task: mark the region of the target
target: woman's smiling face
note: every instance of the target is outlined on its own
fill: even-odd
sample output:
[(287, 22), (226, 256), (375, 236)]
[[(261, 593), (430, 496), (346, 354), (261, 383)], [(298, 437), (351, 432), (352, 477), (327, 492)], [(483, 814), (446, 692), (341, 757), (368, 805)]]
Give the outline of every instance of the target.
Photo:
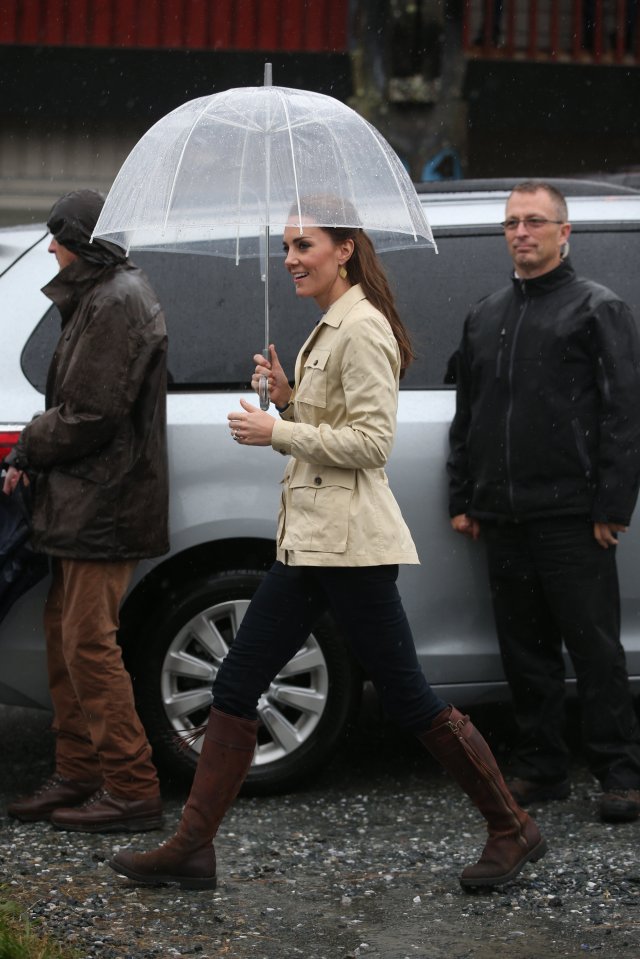
[(348, 279), (341, 278), (338, 271), (341, 265), (345, 264), (353, 251), (353, 241), (349, 240), (336, 244), (328, 233), (320, 227), (306, 224), (300, 225), (289, 224), (285, 229), (283, 240), (283, 247), (286, 254), (285, 267), (293, 278), (297, 295), (314, 298), (324, 311), (350, 287)]

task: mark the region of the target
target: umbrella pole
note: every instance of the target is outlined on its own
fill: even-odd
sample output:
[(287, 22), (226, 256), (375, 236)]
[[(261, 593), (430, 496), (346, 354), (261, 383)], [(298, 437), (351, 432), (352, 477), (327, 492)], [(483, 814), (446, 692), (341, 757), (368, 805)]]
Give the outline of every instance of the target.
[[(269, 252), (270, 230), (270, 151), (269, 134), (267, 134), (266, 147), (265, 183), (266, 191), (266, 219), (264, 253), (265, 257), (263, 278), (265, 295), (264, 299), (265, 321), (265, 342), (262, 354), (265, 359), (270, 360), (269, 341)], [(266, 376), (261, 376), (259, 385), (260, 408), (265, 411), (269, 409), (270, 401), (268, 387), (268, 380)], [(272, 63), (266, 62), (264, 72), (264, 86), (272, 87)]]
[[(264, 310), (265, 344), (262, 354), (266, 360), (270, 360), (269, 339), (269, 225), (267, 224), (265, 228), (265, 264), (263, 277), (264, 285)], [(260, 376), (259, 387), (260, 408), (265, 411), (269, 409), (270, 403), (268, 384), (268, 380), (266, 376)]]

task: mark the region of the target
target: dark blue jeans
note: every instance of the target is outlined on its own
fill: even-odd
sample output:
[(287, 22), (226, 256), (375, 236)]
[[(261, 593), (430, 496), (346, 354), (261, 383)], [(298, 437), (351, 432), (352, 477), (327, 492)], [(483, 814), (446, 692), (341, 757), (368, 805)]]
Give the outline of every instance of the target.
[(401, 727), (414, 734), (427, 731), (434, 717), (448, 705), (437, 697), (427, 682), (418, 662), (412, 635), (396, 585), (398, 566), (348, 567), (292, 567), (276, 562), (254, 595), (229, 652), (220, 669), (213, 686), (214, 705), (225, 712), (247, 718), (255, 719), (257, 702), (272, 680), (301, 646), (323, 612), (330, 610), (355, 655), (378, 690), (385, 712)]
[(536, 781), (561, 781), (567, 774), (568, 752), (564, 736), (565, 671), (562, 650), (563, 642), (575, 668), (586, 757), (591, 770), (605, 788), (640, 786), (640, 735), (629, 686), (624, 651), (620, 642), (620, 613), (615, 548), (602, 549), (593, 537), (593, 524), (587, 517), (571, 516), (502, 524), (482, 523), (482, 536), (486, 544), (495, 618), (505, 672), (512, 692), (519, 736), (516, 758), (517, 775)]

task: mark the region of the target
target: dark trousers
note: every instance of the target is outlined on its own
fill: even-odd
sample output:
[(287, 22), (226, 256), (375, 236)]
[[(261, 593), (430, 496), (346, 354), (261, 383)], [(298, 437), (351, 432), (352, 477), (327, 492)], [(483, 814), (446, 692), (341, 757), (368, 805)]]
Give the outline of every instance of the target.
[(640, 786), (640, 732), (630, 692), (624, 652), (620, 642), (620, 607), (615, 548), (604, 549), (594, 540), (592, 523), (584, 516), (501, 524), (482, 523), (482, 533), (486, 544), (494, 612), (505, 672), (512, 692), (519, 735), (515, 766), (519, 777), (536, 781), (556, 781), (567, 777), (568, 751), (563, 735), (565, 680), (562, 644), (566, 646), (576, 674), (584, 743), (589, 767), (605, 788)]
[(251, 719), (255, 718), (257, 702), (275, 676), (298, 650), (323, 612), (330, 609), (353, 652), (378, 690), (384, 708), (389, 716), (407, 731), (417, 734), (427, 730), (435, 716), (446, 707), (429, 686), (419, 665), (411, 632), (396, 585), (398, 566), (348, 567), (292, 567), (276, 562), (254, 595), (229, 652), (222, 664), (213, 686), (214, 705), (222, 711)]

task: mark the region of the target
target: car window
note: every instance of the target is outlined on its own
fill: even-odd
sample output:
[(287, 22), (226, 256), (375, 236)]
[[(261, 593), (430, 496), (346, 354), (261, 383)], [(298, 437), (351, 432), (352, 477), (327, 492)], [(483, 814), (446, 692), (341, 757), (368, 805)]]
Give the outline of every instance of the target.
[(473, 303), (509, 281), (509, 265), (504, 252), (504, 239), (495, 232), (491, 234), (437, 235), (438, 255), (408, 250), (387, 255), (384, 260), (395, 296), (400, 315), (410, 333), (416, 358), (402, 381), (402, 389), (442, 388), (444, 382), (449, 359), (459, 343), (465, 318)]
[(57, 307), (51, 306), (33, 331), (22, 352), (21, 363), (24, 374), (35, 388), (41, 393), (45, 394), (47, 374), (51, 359), (60, 335), (61, 318)]
[(572, 263), (578, 275), (586, 277), (609, 287), (629, 305), (637, 322), (640, 322), (640, 287), (637, 276), (638, 264), (640, 260), (640, 230), (637, 224), (616, 224), (595, 228), (582, 226), (574, 227), (570, 239), (570, 254)]
[[(264, 289), (257, 260), (245, 260), (236, 266), (233, 260), (189, 254), (137, 252), (131, 258), (145, 270), (164, 308), (169, 334), (170, 391), (249, 389), (253, 354), (264, 346)], [(437, 232), (438, 252), (411, 249), (386, 255), (383, 259), (401, 316), (412, 337), (416, 358), (402, 382), (402, 389), (443, 388), (450, 357), (459, 344), (464, 319), (474, 302), (510, 282), (510, 263), (502, 234), (496, 229), (483, 232), (467, 230)], [(576, 271), (614, 289), (640, 317), (640, 289), (636, 281), (637, 264), (640, 260), (640, 231), (632, 225), (628, 228), (580, 226), (571, 235), (571, 258)], [(298, 300), (280, 259), (272, 257), (270, 269), (270, 340), (275, 344), (285, 369), (292, 372), (297, 351), (320, 315), (313, 301)], [(57, 308), (51, 306), (27, 343), (21, 357), (25, 374), (37, 389), (44, 393), (47, 369), (61, 329)]]

